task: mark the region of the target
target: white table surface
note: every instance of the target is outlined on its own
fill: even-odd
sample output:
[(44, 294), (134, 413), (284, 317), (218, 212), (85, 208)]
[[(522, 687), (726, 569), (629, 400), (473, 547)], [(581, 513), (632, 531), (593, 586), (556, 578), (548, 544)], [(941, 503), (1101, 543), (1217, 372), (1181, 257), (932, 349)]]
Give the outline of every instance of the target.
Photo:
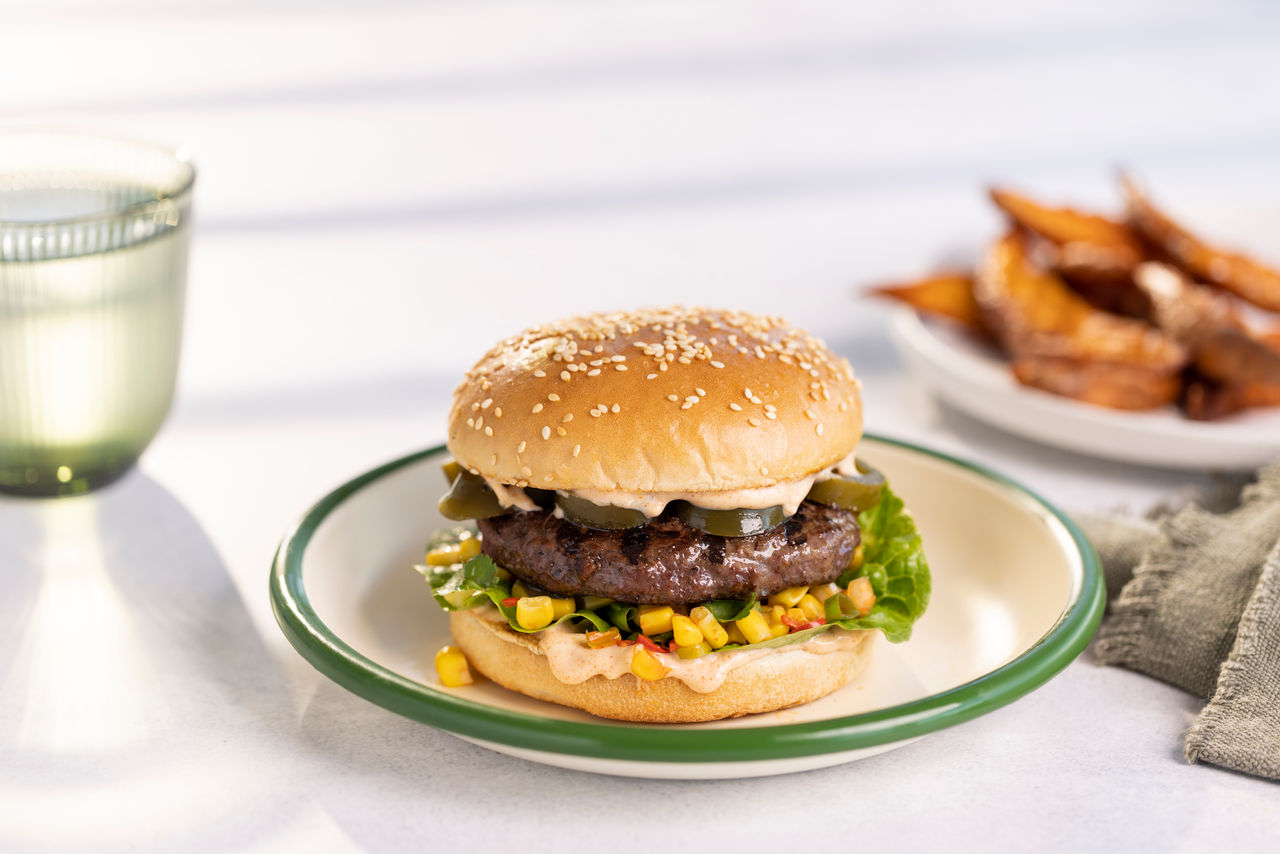
[(0, 850), (141, 851), (550, 850), (588, 839), (601, 848), (744, 851), (839, 846), (883, 850), (1274, 850), (1280, 835), (1280, 788), (1180, 759), (1182, 736), (1201, 703), (1173, 688), (1083, 657), (1045, 687), (1013, 705), (886, 755), (830, 770), (763, 780), (690, 783), (601, 778), (507, 759), (371, 705), (319, 677), (276, 629), (265, 594), (268, 563), (281, 534), (320, 494), (367, 467), (442, 439), (446, 398), (457, 376), (498, 335), (570, 311), (682, 300), (778, 312), (812, 329), (854, 362), (865, 383), (870, 428), (989, 463), (1068, 509), (1146, 506), (1203, 476), (1102, 463), (1008, 437), (934, 403), (910, 384), (884, 333), (885, 308), (854, 298), (860, 285), (915, 273), (992, 235), (998, 225), (981, 192), (993, 179), (1086, 204), (1114, 205), (1110, 174), (1119, 163), (1138, 169), (1170, 208), (1190, 219), (1234, 223), (1231, 238), (1276, 260), (1280, 221), (1280, 8), (1264, 2), (843, 3), (585, 2), (21, 2), (2, 13), (0, 117), (89, 127), (190, 144), (201, 170), (183, 370), (175, 412), (135, 473), (91, 498), (0, 502)]

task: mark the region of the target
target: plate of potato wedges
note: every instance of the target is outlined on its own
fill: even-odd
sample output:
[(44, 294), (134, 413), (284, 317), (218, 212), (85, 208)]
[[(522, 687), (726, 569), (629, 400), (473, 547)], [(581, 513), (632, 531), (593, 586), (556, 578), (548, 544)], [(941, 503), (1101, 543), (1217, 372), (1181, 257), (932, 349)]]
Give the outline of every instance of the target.
[(1280, 272), (1266, 261), (1203, 239), (1160, 209), (1137, 180), (1120, 176), (1123, 211), (1118, 217), (1050, 205), (1009, 189), (991, 188), (990, 198), (1007, 220), (1008, 229), (984, 249), (971, 267), (935, 271), (920, 279), (875, 287), (870, 293), (905, 305), (892, 323), (894, 339), (909, 368), (949, 404), (979, 419), (1031, 439), (1091, 455), (1151, 466), (1197, 469), (1253, 467), (1280, 455)]

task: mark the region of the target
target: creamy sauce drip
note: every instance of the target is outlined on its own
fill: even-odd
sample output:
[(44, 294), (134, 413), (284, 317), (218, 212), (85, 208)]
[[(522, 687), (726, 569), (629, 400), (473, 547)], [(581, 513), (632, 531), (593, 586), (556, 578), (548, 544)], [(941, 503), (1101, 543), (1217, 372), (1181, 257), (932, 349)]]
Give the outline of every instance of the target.
[[(600, 506), (613, 506), (641, 511), (650, 518), (659, 516), (670, 502), (684, 500), (705, 509), (761, 509), (782, 505), (787, 515), (793, 515), (817, 481), (839, 475), (851, 476), (857, 473), (855, 465), (856, 449), (833, 465), (804, 478), (779, 482), (771, 486), (746, 489), (694, 492), (683, 491), (663, 492), (634, 492), (622, 490), (602, 490), (588, 489), (568, 490), (569, 494)], [(522, 489), (505, 485), (491, 478), (484, 478), (503, 506), (527, 510), (539, 509)], [(563, 516), (557, 507), (554, 512), (557, 517)]]
[[(806, 654), (826, 654), (852, 648), (861, 633), (836, 627), (823, 632), (804, 642), (780, 648), (734, 650), (713, 652), (695, 659), (681, 659), (672, 653), (654, 656), (671, 671), (665, 678), (675, 678), (697, 693), (709, 693), (719, 688), (732, 671), (766, 655), (778, 657)], [(575, 631), (563, 623), (530, 636), (537, 640), (536, 652), (546, 657), (550, 669), (555, 678), (566, 684), (579, 684), (599, 674), (611, 680), (630, 673), (631, 658), (638, 646), (614, 646), (596, 650), (586, 646), (585, 634)], [(503, 624), (507, 623), (495, 607), (484, 606), (483, 618)]]

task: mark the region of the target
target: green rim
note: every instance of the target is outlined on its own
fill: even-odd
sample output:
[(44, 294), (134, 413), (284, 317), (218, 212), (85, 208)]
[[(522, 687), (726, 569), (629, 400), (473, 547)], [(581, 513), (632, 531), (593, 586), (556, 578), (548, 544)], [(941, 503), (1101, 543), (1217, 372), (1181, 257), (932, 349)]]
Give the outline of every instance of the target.
[(937, 458), (974, 472), (1025, 495), (1064, 525), (1083, 560), (1081, 593), (1042, 640), (1010, 662), (964, 685), (915, 701), (867, 713), (812, 722), (751, 728), (692, 729), (610, 722), (570, 722), (491, 707), (408, 680), (364, 657), (334, 634), (311, 608), (302, 577), (303, 554), (318, 527), (338, 505), (387, 475), (443, 451), (443, 447), (430, 448), (384, 464), (344, 484), (320, 500), (284, 538), (274, 558), (270, 582), (271, 603), (276, 619), (292, 645), (320, 672), (348, 690), (394, 712), (470, 738), (539, 751), (621, 760), (673, 762), (724, 762), (781, 759), (865, 748), (909, 739), (960, 723), (1005, 705), (1047, 682), (1081, 652), (1097, 629), (1104, 607), (1105, 589), (1097, 556), (1079, 528), (1066, 516), (1030, 490), (982, 466), (906, 442), (869, 435), (870, 439)]

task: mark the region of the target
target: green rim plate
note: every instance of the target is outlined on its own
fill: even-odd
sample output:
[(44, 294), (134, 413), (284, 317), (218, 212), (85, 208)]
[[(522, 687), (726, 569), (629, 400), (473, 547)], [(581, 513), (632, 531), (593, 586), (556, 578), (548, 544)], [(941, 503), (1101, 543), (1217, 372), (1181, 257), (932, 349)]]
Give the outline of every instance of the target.
[(851, 716), (801, 723), (725, 729), (686, 728), (610, 722), (575, 722), (500, 709), (437, 690), (397, 674), (362, 655), (334, 633), (319, 617), (309, 601), (303, 577), (303, 556), (317, 528), (341, 504), (381, 478), (443, 451), (439, 446), (404, 456), (356, 477), (323, 497), (284, 538), (275, 556), (270, 577), (271, 606), (282, 631), (299, 653), (323, 674), (351, 692), (401, 715), (471, 738), (521, 748), (606, 759), (692, 763), (761, 761), (847, 751), (904, 741), (972, 719), (1007, 704), (1047, 682), (1079, 655), (1097, 629), (1104, 608), (1105, 590), (1097, 556), (1079, 528), (1060, 511), (1028, 489), (984, 467), (913, 444), (868, 434), (867, 438), (930, 456), (970, 471), (1021, 493), (1064, 525), (1082, 559), (1083, 575), (1078, 597), (1070, 603), (1054, 627), (1033, 646), (1003, 666), (963, 685), (903, 704)]

